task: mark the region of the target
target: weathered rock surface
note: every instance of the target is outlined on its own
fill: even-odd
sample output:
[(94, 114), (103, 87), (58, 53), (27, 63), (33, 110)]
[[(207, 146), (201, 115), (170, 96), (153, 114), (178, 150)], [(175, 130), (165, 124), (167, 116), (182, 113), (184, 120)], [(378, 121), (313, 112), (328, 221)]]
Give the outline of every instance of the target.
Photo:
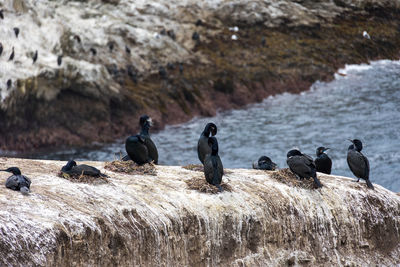
[[(313, 1), (268, 0), (264, 1), (223, 0), (189, 1), (171, 0), (137, 1), (127, 0), (61, 1), (5, 0), (0, 5), (4, 12), (4, 20), (0, 20), (0, 39), (4, 48), (0, 61), (0, 149), (17, 150), (30, 150), (40, 147), (67, 145), (81, 145), (91, 141), (107, 142), (137, 131), (137, 117), (144, 112), (152, 115), (161, 127), (166, 123), (178, 123), (198, 115), (212, 115), (218, 109), (235, 108), (280, 92), (297, 92), (308, 89), (314, 81), (330, 79), (335, 71), (346, 63), (360, 63), (379, 58), (397, 59), (399, 55), (400, 31), (400, 1), (357, 0)], [(365, 29), (371, 34), (372, 41), (361, 37)], [(13, 46), (15, 50), (14, 61), (7, 61)], [(32, 65), (32, 55), (38, 50), (38, 60)], [(166, 76), (159, 76), (159, 67), (166, 68)], [(63, 54), (62, 64), (58, 67), (56, 58)], [(14, 35), (13, 27), (21, 29), (18, 38)], [(192, 40), (193, 32), (199, 33), (199, 40)], [(238, 25), (238, 33), (228, 29)], [(183, 63), (183, 73), (179, 72), (179, 63)], [(12, 82), (10, 89), (6, 85), (9, 78)], [(239, 39), (231, 40), (232, 33)]]
[[(234, 191), (214, 195), (201, 193), (187, 189), (185, 181), (197, 176), (202, 177), (202, 173), (188, 170), (179, 167), (157, 166), (157, 176), (129, 175), (105, 171), (110, 176), (108, 184), (90, 184), (74, 183), (55, 175), (64, 163), (55, 161), (37, 161), (0, 158), (0, 168), (17, 164), (32, 180), (31, 193), (28, 197), (0, 186), (0, 265), (5, 266), (224, 266), (280, 266), (291, 265), (318, 266), (337, 265), (348, 266), (395, 265), (400, 263), (400, 196), (377, 185), (374, 191), (367, 189), (364, 183), (355, 183), (348, 178), (324, 175), (319, 175), (324, 186), (320, 191), (290, 187), (270, 177), (267, 172), (244, 169), (232, 169), (224, 178)], [(102, 162), (89, 162), (104, 171)], [(9, 175), (1, 172), (0, 176), (3, 181)]]

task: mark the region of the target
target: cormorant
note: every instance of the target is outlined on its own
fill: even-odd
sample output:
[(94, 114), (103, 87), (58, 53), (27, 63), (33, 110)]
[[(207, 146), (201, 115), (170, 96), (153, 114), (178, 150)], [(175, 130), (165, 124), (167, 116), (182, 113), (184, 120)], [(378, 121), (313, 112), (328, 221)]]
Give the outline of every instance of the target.
[(74, 35), (73, 39), (74, 38), (78, 43), (81, 43), (81, 39), (80, 39), (79, 35)]
[(18, 191), (19, 191), (23, 194), (27, 194), (31, 191), (29, 189), (31, 184), (31, 180), (27, 177), (24, 175), (22, 175), (20, 169), (16, 167), (11, 167), (7, 169), (1, 170), (0, 171), (4, 171), (12, 173), (13, 175), (9, 177), (6, 181), (6, 187), (13, 190)]
[(8, 80), (7, 81), (7, 89), (11, 89), (10, 88), (12, 84), (12, 80), (10, 79)]
[(15, 53), (14, 52), (14, 47), (12, 47), (12, 52), (9, 58), (9, 61), (12, 61), (14, 58)]
[(173, 30), (169, 30), (168, 29), (167, 34), (171, 39), (176, 40), (176, 36)]
[(18, 27), (14, 27), (13, 29), (16, 37), (17, 39), (20, 31)]
[(131, 51), (129, 47), (127, 46), (125, 46), (125, 50), (127, 54), (131, 54)]
[(325, 153), (324, 152), (330, 148), (320, 147), (318, 147), (316, 151), (317, 158), (314, 161), (314, 162), (316, 166), (316, 170), (317, 172), (321, 172), (327, 174), (331, 174), (332, 162), (328, 155)]
[(112, 52), (114, 48), (114, 42), (109, 42), (108, 45), (110, 52)]
[(162, 79), (166, 79), (167, 77), (167, 72), (163, 66), (160, 66), (159, 69), (159, 75), (160, 75)]
[(295, 149), (294, 150), (290, 150), (287, 154), (287, 163), (291, 171), (295, 174), (301, 179), (308, 178), (306, 179), (313, 178), (314, 180), (314, 185), (318, 188), (322, 187), (322, 185), (318, 179), (316, 173), (316, 168), (312, 158), (306, 154), (302, 154), (299, 150)]
[(155, 164), (158, 164), (158, 151), (154, 143), (150, 137), (149, 133), (149, 129), (152, 125), (152, 121), (150, 117), (146, 115), (141, 115), (139, 123), (141, 127), (141, 132), (137, 135), (128, 137), (125, 143), (125, 147), (129, 157), (125, 156), (122, 160), (127, 160), (132, 159), (136, 163), (140, 165), (154, 161)]
[(90, 48), (90, 51), (94, 57), (97, 53), (97, 50), (94, 48)]
[(196, 41), (199, 41), (200, 40), (200, 36), (198, 32), (194, 32), (192, 36), (192, 39)]
[(33, 56), (33, 65), (35, 63), (38, 57), (38, 51), (36, 50)]
[(3, 10), (2, 8), (0, 11), (0, 18), (3, 19), (4, 19)]
[(64, 173), (71, 175), (85, 175), (97, 177), (99, 176), (103, 176), (103, 174), (101, 174), (100, 170), (94, 167), (84, 164), (77, 165), (77, 163), (73, 160), (69, 160), (67, 164), (66, 165), (62, 167), (61, 171)]
[(59, 67), (62, 63), (62, 61), (63, 55), (59, 55), (57, 58), (57, 63)]
[(217, 133), (217, 126), (213, 123), (208, 123), (205, 127), (199, 138), (197, 147), (198, 157), (202, 164), (204, 164), (204, 162), (206, 155), (211, 154), (211, 147), (209, 146), (208, 139), (210, 135), (215, 136)]
[(3, 46), (1, 42), (0, 43), (0, 57), (3, 51)]
[(198, 19), (195, 24), (197, 26), (202, 26), (203, 24), (202, 20), (200, 19)]
[(274, 170), (278, 167), (277, 166), (274, 162), (272, 162), (270, 158), (266, 156), (263, 156), (259, 158), (257, 163), (253, 163), (253, 167), (254, 169), (269, 170)]
[(357, 182), (359, 182), (360, 178), (366, 181), (367, 186), (372, 189), (375, 189), (369, 179), (370, 166), (367, 157), (362, 154), (361, 151), (363, 147), (361, 141), (357, 139), (353, 139), (355, 140), (350, 140), (353, 144), (349, 146), (347, 156), (347, 162), (351, 171), (352, 171), (354, 175), (358, 178)]
[(208, 183), (215, 186), (219, 189), (219, 193), (223, 191), (221, 185), (223, 173), (223, 165), (220, 158), (218, 154), (218, 143), (216, 138), (212, 136), (208, 138), (208, 144), (211, 148), (211, 154), (206, 155), (205, 159), (204, 160), (204, 171), (205, 177)]

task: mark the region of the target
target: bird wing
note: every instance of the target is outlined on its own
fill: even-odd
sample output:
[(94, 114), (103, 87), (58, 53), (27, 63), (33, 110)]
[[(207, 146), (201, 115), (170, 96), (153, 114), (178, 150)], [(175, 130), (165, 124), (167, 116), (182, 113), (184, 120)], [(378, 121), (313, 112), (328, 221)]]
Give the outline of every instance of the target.
[(198, 148), (197, 146), (198, 156), (199, 160), (204, 164), (205, 158), (208, 154), (211, 154), (211, 148), (208, 143), (208, 137), (206, 137), (203, 135), (201, 135), (198, 142)]
[(19, 190), (19, 179), (17, 175), (13, 175), (9, 177), (6, 181), (6, 187), (13, 190)]
[(146, 136), (145, 138), (145, 142), (144, 142), (146, 147), (147, 147), (149, 157), (153, 160), (155, 164), (158, 164), (158, 151), (156, 146), (152, 140), (149, 136)]
[(368, 178), (369, 172), (369, 164), (368, 160), (364, 155), (357, 151), (353, 150), (349, 150), (348, 152), (347, 159), (348, 164), (350, 169), (356, 177), (366, 179), (364, 178)]
[(213, 180), (213, 174), (214, 176), (213, 169), (213, 164), (211, 159), (211, 155), (209, 154), (208, 156), (207, 154), (204, 160), (204, 174), (206, 179), (208, 183), (212, 184)]
[(292, 156), (287, 159), (287, 163), (289, 167), (292, 171), (293, 172), (298, 175), (302, 178), (307, 178), (312, 177), (312, 173), (310, 165), (310, 162), (308, 158), (300, 156)]
[(129, 156), (132, 160), (138, 164), (142, 164), (147, 163), (149, 158), (148, 154), (148, 150), (146, 146), (142, 143), (139, 141), (138, 136), (131, 136), (127, 138), (125, 145), (126, 151)]
[(82, 174), (92, 176), (96, 176), (100, 175), (100, 170), (92, 166), (90, 166), (85, 164), (82, 164), (75, 166), (71, 169), (77, 174)]

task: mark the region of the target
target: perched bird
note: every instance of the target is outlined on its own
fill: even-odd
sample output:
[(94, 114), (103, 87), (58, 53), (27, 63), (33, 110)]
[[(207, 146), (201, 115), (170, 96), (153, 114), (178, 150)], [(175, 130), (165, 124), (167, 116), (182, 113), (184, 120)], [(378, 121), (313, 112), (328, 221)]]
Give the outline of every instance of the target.
[(94, 48), (90, 48), (90, 51), (94, 57), (97, 53), (97, 50)]
[(324, 152), (330, 148), (320, 147), (318, 147), (316, 151), (316, 155), (317, 157), (314, 161), (314, 162), (316, 166), (316, 170), (317, 172), (321, 172), (327, 174), (331, 174), (332, 162), (328, 155), (325, 153)]
[(173, 30), (169, 30), (168, 29), (167, 34), (171, 39), (175, 40), (176, 38), (176, 36)]
[(59, 55), (57, 58), (57, 64), (59, 67), (62, 63), (62, 61), (63, 55)]
[(203, 24), (202, 20), (200, 19), (198, 19), (195, 24), (197, 26), (202, 26)]
[(211, 154), (206, 155), (205, 159), (204, 160), (204, 171), (205, 177), (208, 183), (217, 187), (219, 191), (220, 192), (224, 191), (223, 190), (221, 186), (222, 179), (223, 173), (224, 175), (223, 169), (223, 165), (220, 158), (218, 154), (218, 143), (216, 138), (212, 136), (208, 138), (208, 144), (211, 148)]
[(18, 27), (14, 27), (13, 29), (16, 37), (17, 39), (20, 31)]
[(102, 176), (104, 176), (104, 174), (101, 174), (100, 170), (94, 167), (84, 164), (77, 165), (77, 163), (73, 160), (69, 160), (67, 164), (66, 165), (62, 167), (61, 171), (69, 175), (84, 175), (97, 177)]
[(200, 40), (200, 36), (198, 32), (194, 32), (192, 35), (192, 39), (195, 41), (199, 41)]
[(353, 139), (355, 140), (350, 140), (353, 144), (348, 147), (347, 160), (350, 169), (353, 173), (358, 179), (357, 182), (359, 182), (360, 178), (366, 181), (367, 186), (372, 189), (374, 189), (374, 187), (370, 181), (369, 179), (369, 175), (370, 169), (369, 162), (366, 156), (364, 156), (361, 152), (363, 146), (361, 141), (357, 139)]
[(0, 57), (3, 51), (3, 46), (1, 42), (0, 43)]
[(7, 81), (7, 89), (10, 89), (12, 85), (12, 80), (10, 79), (8, 80)]
[(302, 154), (299, 150), (295, 149), (294, 150), (290, 150), (287, 154), (287, 163), (291, 171), (297, 176), (301, 179), (308, 178), (306, 179), (313, 178), (314, 180), (314, 184), (316, 188), (318, 188), (322, 187), (322, 185), (318, 179), (316, 173), (316, 168), (312, 158), (306, 154)]
[(166, 69), (162, 66), (160, 66), (159, 69), (159, 75), (160, 75), (162, 79), (166, 79), (167, 77), (167, 73)]
[(0, 12), (0, 18), (3, 19), (4, 19), (3, 9), (1, 9)]
[(368, 31), (363, 31), (363, 37), (367, 39), (371, 39), (370, 35), (366, 32)]
[(131, 54), (131, 51), (129, 47), (127, 46), (125, 46), (125, 50), (127, 54)]
[(13, 60), (15, 55), (14, 51), (14, 47), (12, 47), (12, 52), (9, 58), (9, 61), (12, 61)]
[(258, 162), (257, 163), (253, 163), (253, 169), (270, 170), (274, 170), (278, 167), (277, 166), (274, 162), (272, 162), (270, 158), (266, 156), (261, 156), (258, 160)]
[(161, 35), (166, 35), (167, 33), (165, 29), (163, 28), (160, 32)]
[(74, 41), (75, 40), (79, 43), (81, 43), (81, 40), (79, 35), (74, 35), (73, 39), (74, 37)]
[(140, 165), (147, 163), (153, 162), (158, 165), (158, 151), (156, 146), (150, 137), (149, 130), (152, 125), (152, 121), (150, 117), (146, 115), (140, 117), (139, 123), (141, 127), (141, 131), (140, 134), (128, 137), (125, 143), (125, 147), (128, 155), (121, 160), (127, 160), (131, 159), (136, 163)]
[(35, 63), (38, 57), (38, 51), (36, 50), (33, 56), (33, 65)]
[(205, 127), (199, 138), (197, 147), (198, 157), (202, 164), (204, 164), (204, 162), (206, 155), (211, 154), (211, 148), (209, 145), (208, 138), (209, 140), (210, 134), (210, 132), (213, 137), (217, 134), (217, 126), (213, 123), (208, 123)]
[(1, 170), (0, 171), (4, 171), (12, 173), (13, 175), (9, 177), (6, 181), (6, 187), (13, 190), (18, 191), (19, 191), (23, 194), (28, 194), (30, 191), (31, 180), (27, 177), (24, 175), (22, 175), (20, 169), (16, 167), (11, 167), (7, 169)]
[(110, 52), (112, 52), (114, 48), (114, 42), (109, 42), (108, 45)]

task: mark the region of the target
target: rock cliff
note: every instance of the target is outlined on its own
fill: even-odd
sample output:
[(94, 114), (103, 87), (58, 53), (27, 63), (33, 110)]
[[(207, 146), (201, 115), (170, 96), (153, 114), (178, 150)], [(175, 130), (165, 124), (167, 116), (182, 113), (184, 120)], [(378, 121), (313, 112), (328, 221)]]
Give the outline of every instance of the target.
[[(280, 92), (297, 92), (308, 89), (314, 81), (331, 79), (334, 72), (345, 63), (359, 63), (380, 58), (397, 59), (399, 55), (400, 31), (400, 1), (356, 0), (330, 0), (312, 1), (268, 0), (264, 1), (222, 0), (188, 1), (172, 0), (136, 1), (128, 0), (41, 1), (31, 0), (4, 0), (0, 4), (5, 19), (0, 19), (0, 41), (4, 47), (0, 59), (0, 149), (13, 150), (30, 150), (42, 147), (86, 144), (94, 141), (108, 142), (136, 131), (137, 116), (148, 112), (161, 128), (166, 123), (182, 122), (198, 115), (213, 115), (217, 109), (235, 108)], [(364, 29), (373, 37), (369, 40), (362, 37)], [(33, 64), (32, 56), (38, 50), (38, 60)], [(14, 46), (14, 60), (8, 60)], [(14, 28), (19, 28), (19, 36), (15, 36)], [(57, 63), (58, 56), (62, 56), (61, 65)]]
[[(374, 191), (367, 189), (364, 183), (354, 183), (349, 178), (324, 175), (319, 175), (324, 187), (319, 190), (306, 189), (285, 185), (271, 176), (271, 172), (243, 169), (228, 170), (223, 180), (231, 186), (232, 191), (213, 195), (190, 190), (184, 182), (195, 177), (203, 177), (202, 173), (175, 166), (156, 166), (157, 176), (120, 174), (104, 170), (102, 162), (89, 162), (109, 175), (106, 183), (89, 184), (72, 182), (55, 175), (64, 163), (55, 161), (40, 161), (0, 158), (0, 168), (16, 165), (33, 180), (29, 197), (0, 186), (0, 265), (5, 266), (226, 266), (282, 266), (286, 265), (323, 266), (331, 265), (348, 266), (395, 265), (400, 263), (400, 196), (377, 185)], [(9, 175), (1, 172), (0, 176), (3, 181)]]

